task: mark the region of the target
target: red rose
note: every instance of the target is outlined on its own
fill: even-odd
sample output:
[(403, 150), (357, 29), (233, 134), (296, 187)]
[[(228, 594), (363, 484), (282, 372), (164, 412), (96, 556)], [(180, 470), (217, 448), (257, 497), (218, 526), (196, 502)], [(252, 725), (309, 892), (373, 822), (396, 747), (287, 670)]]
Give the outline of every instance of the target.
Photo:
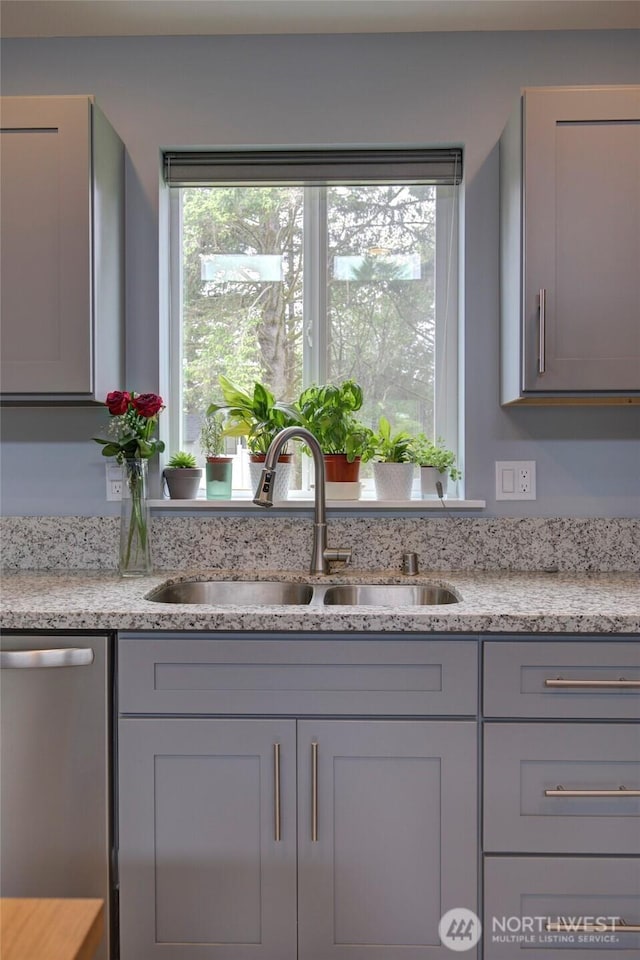
[(122, 415), (127, 411), (131, 398), (129, 392), (113, 391), (108, 394), (105, 402), (111, 415)]
[(151, 418), (161, 411), (164, 405), (161, 397), (151, 393), (147, 393), (134, 396), (131, 401), (133, 406), (138, 414), (147, 418)]

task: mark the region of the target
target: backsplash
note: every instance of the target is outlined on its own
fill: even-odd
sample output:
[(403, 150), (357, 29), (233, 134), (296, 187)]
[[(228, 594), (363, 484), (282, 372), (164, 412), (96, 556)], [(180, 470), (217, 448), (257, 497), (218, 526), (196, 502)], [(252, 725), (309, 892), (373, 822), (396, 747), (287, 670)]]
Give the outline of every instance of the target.
[[(336, 518), (329, 519), (329, 546), (352, 547), (352, 569), (400, 569), (402, 552), (416, 552), (421, 570), (492, 570), (531, 571), (553, 569), (575, 572), (640, 571), (640, 520), (628, 519), (516, 518)], [(156, 569), (169, 570), (194, 568), (307, 570), (311, 555), (312, 519), (270, 516), (253, 517), (223, 516), (212, 517), (154, 516), (152, 522), (153, 561)], [(119, 517), (7, 517), (0, 520), (1, 563), (4, 570), (29, 569), (116, 569), (118, 551)]]

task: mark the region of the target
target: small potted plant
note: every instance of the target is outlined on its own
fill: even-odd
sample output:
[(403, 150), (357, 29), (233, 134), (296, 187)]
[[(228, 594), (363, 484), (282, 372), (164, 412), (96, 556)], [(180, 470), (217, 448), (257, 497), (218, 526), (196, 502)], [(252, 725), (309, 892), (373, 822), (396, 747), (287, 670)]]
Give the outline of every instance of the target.
[(178, 451), (172, 455), (163, 471), (163, 476), (171, 499), (197, 499), (203, 469), (197, 467), (196, 459), (193, 454), (182, 451)]
[(354, 380), (346, 380), (340, 385), (313, 385), (302, 392), (298, 401), (298, 408), (302, 424), (316, 437), (324, 455), (327, 483), (349, 482), (357, 500), (359, 494), (359, 472), (361, 459), (369, 454), (373, 432), (355, 418), (355, 412), (361, 408), (363, 400), (361, 387)]
[[(445, 447), (443, 439), (439, 438), (434, 442), (422, 434), (415, 438), (414, 451), (415, 460), (420, 466), (421, 489), (422, 499), (443, 496), (447, 495), (448, 479), (456, 481), (462, 476), (461, 472), (455, 465), (456, 456), (453, 452)], [(441, 495), (439, 492), (436, 484), (441, 484)]]
[(378, 431), (372, 436), (370, 452), (373, 456), (373, 473), (376, 496), (378, 500), (410, 500), (411, 496), (415, 466), (414, 436), (402, 430), (393, 433), (389, 420), (381, 415), (378, 425)]
[(221, 413), (213, 411), (207, 413), (201, 425), (200, 438), (200, 445), (206, 460), (205, 472), (206, 484), (206, 499), (231, 499), (232, 493), (232, 483), (233, 457), (224, 454), (225, 421)]
[[(212, 403), (208, 409), (208, 415), (223, 412), (228, 419), (224, 432), (226, 436), (246, 436), (249, 455), (250, 476), (253, 489), (257, 487), (265, 457), (271, 442), (278, 432), (288, 426), (300, 423), (299, 415), (294, 405), (277, 401), (271, 391), (261, 383), (255, 382), (252, 392), (245, 390), (221, 374), (219, 381), (224, 403)], [(275, 499), (287, 499), (290, 480), (292, 455), (285, 451), (279, 456), (279, 465), (276, 475)]]

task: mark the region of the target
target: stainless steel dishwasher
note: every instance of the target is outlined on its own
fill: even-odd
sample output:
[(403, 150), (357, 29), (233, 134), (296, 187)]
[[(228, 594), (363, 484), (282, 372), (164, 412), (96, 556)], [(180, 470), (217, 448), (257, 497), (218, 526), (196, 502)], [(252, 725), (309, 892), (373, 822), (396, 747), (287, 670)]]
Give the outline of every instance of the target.
[(110, 755), (111, 697), (111, 638), (107, 635), (4, 633), (0, 637), (0, 895), (8, 897), (97, 897), (105, 900), (105, 938), (97, 957), (106, 960), (110, 955), (112, 914), (110, 890), (111, 830), (111, 759)]

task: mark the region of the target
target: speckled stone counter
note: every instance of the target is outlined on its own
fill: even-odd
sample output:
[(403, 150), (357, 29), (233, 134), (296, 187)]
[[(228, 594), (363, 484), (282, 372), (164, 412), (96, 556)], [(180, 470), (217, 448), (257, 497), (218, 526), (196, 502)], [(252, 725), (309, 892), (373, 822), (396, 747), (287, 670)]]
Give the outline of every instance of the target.
[(640, 634), (640, 577), (637, 573), (445, 572), (422, 572), (418, 577), (404, 578), (397, 572), (368, 570), (322, 578), (322, 582), (434, 582), (449, 586), (462, 598), (455, 604), (426, 607), (219, 606), (157, 603), (146, 599), (149, 592), (167, 580), (201, 577), (213, 579), (289, 579), (305, 582), (318, 582), (318, 578), (287, 572), (205, 570), (200, 568), (192, 571), (163, 572), (141, 578), (124, 579), (106, 571), (26, 571), (3, 573), (1, 583), (0, 627), (4, 629), (79, 630), (123, 630), (299, 631), (343, 632), (348, 631), (505, 633)]

